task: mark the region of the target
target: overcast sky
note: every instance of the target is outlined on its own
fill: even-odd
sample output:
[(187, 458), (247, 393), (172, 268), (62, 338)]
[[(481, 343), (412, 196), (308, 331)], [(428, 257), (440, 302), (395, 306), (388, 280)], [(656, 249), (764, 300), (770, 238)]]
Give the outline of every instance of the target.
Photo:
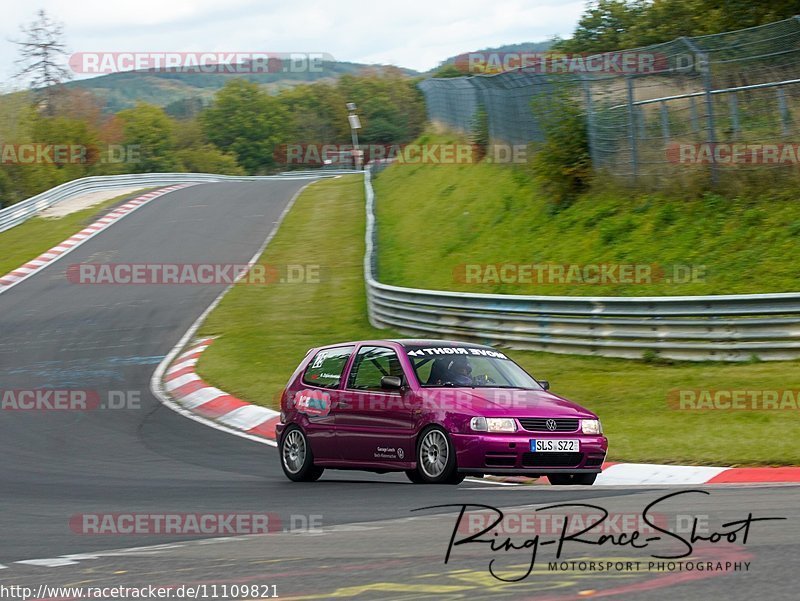
[(44, 8), (50, 16), (64, 24), (65, 38), (70, 52), (161, 51), (206, 52), (322, 52), (345, 61), (391, 64), (421, 70), (430, 69), (447, 57), (463, 52), (504, 44), (545, 40), (556, 35), (569, 36), (584, 9), (585, 0), (521, 0), (461, 1), (403, 0), (399, 2), (336, 0), (224, 0), (143, 0), (115, 3), (104, 0), (42, 0), (33, 3), (4, 1), (0, 33), (0, 81), (7, 85), (15, 70), (16, 46), (9, 40), (22, 38), (18, 27), (35, 19), (38, 8)]

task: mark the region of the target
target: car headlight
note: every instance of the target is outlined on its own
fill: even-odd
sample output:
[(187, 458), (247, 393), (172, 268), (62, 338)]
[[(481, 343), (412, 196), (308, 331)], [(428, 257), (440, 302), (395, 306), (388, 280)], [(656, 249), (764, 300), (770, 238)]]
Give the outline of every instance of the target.
[(587, 434), (591, 434), (598, 435), (603, 433), (602, 428), (600, 420), (594, 419), (582, 419), (581, 422), (581, 427), (582, 433)]
[(514, 432), (517, 430), (515, 421), (510, 418), (497, 418), (473, 417), (470, 422), (470, 426), (473, 431), (496, 432)]

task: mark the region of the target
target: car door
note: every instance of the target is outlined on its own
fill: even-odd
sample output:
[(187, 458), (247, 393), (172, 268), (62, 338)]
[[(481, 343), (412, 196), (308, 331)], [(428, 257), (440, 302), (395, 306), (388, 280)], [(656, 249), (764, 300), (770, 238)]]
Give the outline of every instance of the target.
[(397, 353), (393, 348), (375, 345), (365, 345), (360, 347), (353, 358), (344, 388), (339, 394), (339, 400), (333, 409), (339, 455), (346, 461), (364, 463), (395, 464), (413, 460), (414, 452), (412, 445), (414, 422), (407, 389), (386, 389), (381, 386), (382, 376), (399, 376), (404, 383), (408, 381)]
[(304, 425), (315, 459), (322, 460), (334, 460), (340, 458), (335, 439), (335, 418), (332, 410), (339, 400), (340, 387), (345, 368), (355, 348), (355, 345), (320, 349), (309, 362), (300, 380), (298, 389), (294, 391), (294, 404), (298, 411), (305, 419)]

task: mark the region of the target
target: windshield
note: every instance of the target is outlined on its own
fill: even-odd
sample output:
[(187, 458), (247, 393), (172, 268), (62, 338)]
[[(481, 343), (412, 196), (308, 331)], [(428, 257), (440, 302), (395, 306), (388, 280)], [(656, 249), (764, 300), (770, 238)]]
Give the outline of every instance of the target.
[(415, 346), (406, 349), (415, 371), (418, 380), (423, 387), (438, 387), (443, 386), (462, 387), (515, 388), (543, 390), (536, 380), (501, 352), (479, 347), (452, 346), (448, 347), (433, 347)]

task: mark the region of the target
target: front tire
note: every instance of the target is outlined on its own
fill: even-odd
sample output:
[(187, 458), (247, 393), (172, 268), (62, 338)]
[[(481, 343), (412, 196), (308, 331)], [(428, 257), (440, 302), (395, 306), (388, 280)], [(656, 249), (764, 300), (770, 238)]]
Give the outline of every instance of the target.
[(424, 481), (419, 474), (418, 470), (414, 469), (404, 471), (407, 477), (412, 483), (416, 484), (420, 484), (424, 483)]
[(325, 469), (313, 465), (313, 454), (305, 434), (298, 426), (289, 426), (281, 438), (279, 445), (279, 454), (282, 468), (286, 476), (291, 480), (297, 482), (308, 482), (318, 480)]
[(424, 430), (418, 438), (416, 449), (417, 467), (413, 478), (407, 473), (412, 482), (416, 482), (415, 477), (422, 483), (439, 484), (459, 484), (465, 477), (457, 471), (455, 451), (449, 437), (444, 429), (438, 426), (433, 426)]
[(552, 485), (593, 485), (598, 475), (597, 473), (567, 473), (565, 474), (552, 474), (546, 476)]

